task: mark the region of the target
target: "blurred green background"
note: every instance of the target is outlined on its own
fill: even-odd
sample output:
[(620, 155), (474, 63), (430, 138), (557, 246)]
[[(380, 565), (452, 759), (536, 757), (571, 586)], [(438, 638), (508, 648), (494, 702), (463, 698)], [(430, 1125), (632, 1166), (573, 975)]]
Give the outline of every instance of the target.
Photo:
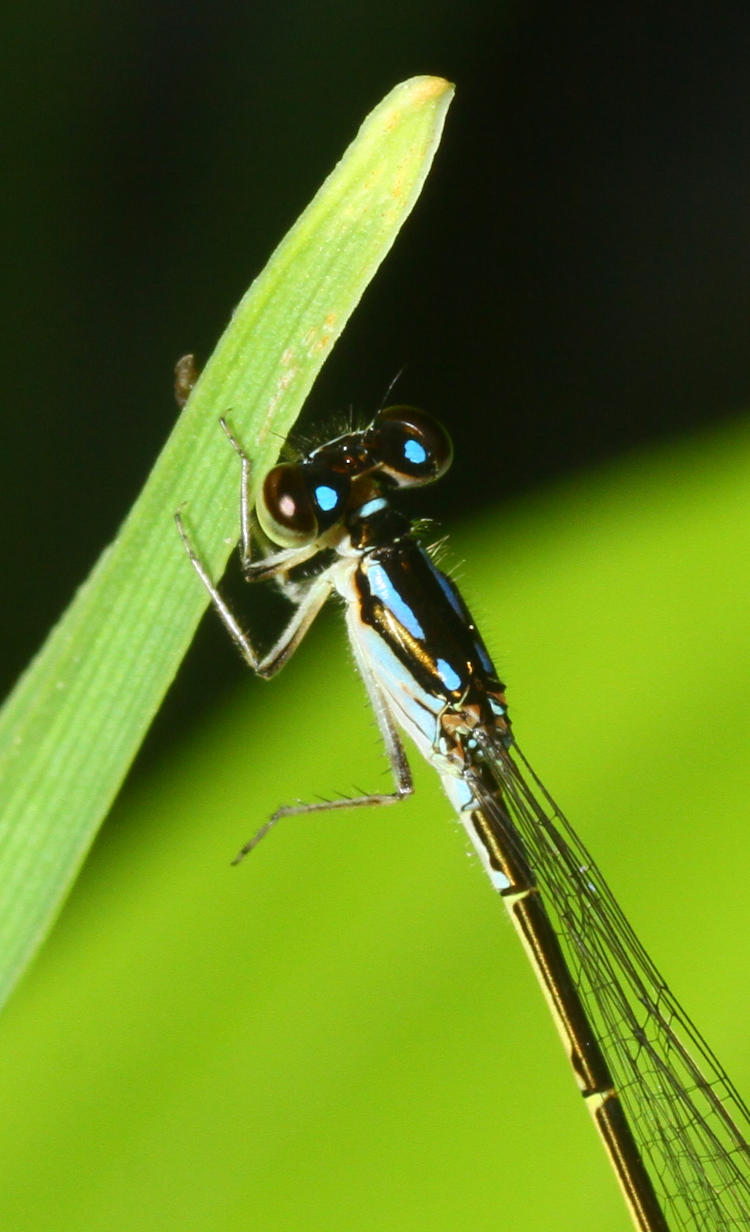
[[(188, 348), (205, 358), (234, 304), (375, 102), (400, 78), (440, 72), (458, 83), (444, 141), (419, 206), (315, 388), (308, 424), (332, 422), (352, 403), (365, 414), (403, 363), (397, 398), (425, 404), (448, 423), (458, 450), (453, 473), (418, 505), (449, 531), (461, 582), (507, 681), (519, 740), (603, 866), (637, 929), (741, 1089), (750, 1090), (747, 1020), (748, 692), (748, 323), (750, 319), (747, 60), (750, 17), (740, 6), (692, 6), (678, 21), (638, 4), (592, 12), (566, 4), (381, 4), (373, 11), (329, 5), (42, 5), (5, 14), (4, 131), (8, 140), (2, 351), (6, 405), (1, 485), (6, 593), (2, 669), (8, 687), (117, 526), (172, 423), (171, 363)], [(417, 767), (418, 798), (397, 810), (287, 822), (238, 870), (228, 859), (278, 802), (383, 782), (375, 736), (333, 611), (273, 686), (247, 679), (216, 623), (208, 620), (55, 932), (0, 1024), (2, 1226), (15, 1230), (456, 1228), (625, 1229), (628, 1221), (521, 953), (427, 768)], [(257, 593), (242, 596), (255, 626), (269, 630), (274, 619)]]

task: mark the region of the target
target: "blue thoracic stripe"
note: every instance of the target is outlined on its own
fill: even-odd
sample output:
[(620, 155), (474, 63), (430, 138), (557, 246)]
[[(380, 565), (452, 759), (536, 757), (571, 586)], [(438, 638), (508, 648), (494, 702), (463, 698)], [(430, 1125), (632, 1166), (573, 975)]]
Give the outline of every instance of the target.
[(461, 620), (464, 620), (466, 615), (463, 605), (459, 598), (458, 593), (448, 577), (439, 570), (426, 552), (422, 552), (430, 569), (441, 588), (446, 598), (455, 612)]
[(355, 589), (360, 601), (362, 621), (373, 628), (399, 659), (404, 670), (419, 678), (421, 687), (452, 705), (460, 695), (487, 713), (488, 698), (504, 689), (472, 620), (455, 587), (438, 569), (423, 548), (409, 536), (377, 547), (362, 554)]
[(436, 668), (441, 680), (448, 690), (455, 692), (461, 690), (461, 678), (452, 666), (443, 658), (437, 658), (435, 661)]
[(401, 625), (415, 638), (424, 641), (425, 633), (413, 610), (395, 588), (385, 568), (377, 562), (372, 562), (368, 568), (367, 575), (371, 593), (378, 598), (385, 608), (393, 614)]
[[(438, 584), (453, 610), (462, 622), (466, 622), (467, 625), (471, 624), (469, 614), (456, 588), (450, 579), (437, 568), (426, 552), (422, 549), (423, 554)], [(495, 668), (480, 636), (475, 631), (474, 644), (478, 657), (484, 670), (491, 676), (495, 676)]]
[(414, 675), (400, 660), (391, 645), (371, 626), (362, 622), (356, 609), (350, 608), (348, 615), (350, 632), (366, 659), (373, 667), (379, 684), (386, 694), (403, 727), (409, 734), (425, 757), (429, 757), (434, 748), (438, 733), (438, 720), (445, 703), (443, 698), (421, 684)]

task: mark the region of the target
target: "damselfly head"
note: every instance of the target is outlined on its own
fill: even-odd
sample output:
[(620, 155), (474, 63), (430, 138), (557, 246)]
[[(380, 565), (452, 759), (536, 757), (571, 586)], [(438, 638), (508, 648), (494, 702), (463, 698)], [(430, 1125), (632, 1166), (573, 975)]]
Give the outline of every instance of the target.
[(385, 489), (419, 486), (435, 481), (447, 471), (453, 458), (452, 442), (445, 429), (428, 413), (409, 406), (394, 406), (381, 410), (367, 428), (345, 434), (314, 449), (298, 462), (277, 464), (266, 475), (256, 507), (258, 522), (268, 538), (281, 547), (298, 547), (323, 538), (351, 511), (359, 509)]

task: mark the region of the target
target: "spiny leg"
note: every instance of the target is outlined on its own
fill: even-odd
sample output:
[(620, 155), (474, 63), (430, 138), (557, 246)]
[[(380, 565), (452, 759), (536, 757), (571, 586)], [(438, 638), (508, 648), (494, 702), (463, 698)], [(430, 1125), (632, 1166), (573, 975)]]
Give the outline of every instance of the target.
[(250, 481), (250, 461), (242, 445), (224, 417), (220, 417), (219, 423), (229, 442), (241, 460), (241, 486), (240, 503), (241, 525), (240, 556), (243, 569), (246, 573), (252, 561), (252, 545), (251, 510), (249, 493)]
[[(181, 514), (177, 512), (175, 518), (178, 530), (189, 559), (210, 597), (213, 606), (249, 667), (257, 674), (266, 679), (277, 673), (294, 652), (331, 592), (331, 585), (324, 573), (312, 582), (296, 608), (289, 622), (274, 646), (265, 655), (260, 656), (215, 585), (188, 537)], [(290, 551), (257, 562), (252, 571), (251, 580), (272, 576), (299, 562), (299, 557), (306, 559), (312, 554), (303, 548), (302, 552)]]
[(232, 862), (237, 865), (283, 817), (316, 813), (348, 808), (394, 804), (410, 796), (414, 790), (411, 772), (405, 751), (397, 732), (392, 713), (372, 673), (366, 665), (355, 646), (354, 651), (383, 742), (395, 784), (395, 791), (387, 793), (377, 793), (335, 800), (284, 806), (276, 810), (265, 824), (240, 850)]

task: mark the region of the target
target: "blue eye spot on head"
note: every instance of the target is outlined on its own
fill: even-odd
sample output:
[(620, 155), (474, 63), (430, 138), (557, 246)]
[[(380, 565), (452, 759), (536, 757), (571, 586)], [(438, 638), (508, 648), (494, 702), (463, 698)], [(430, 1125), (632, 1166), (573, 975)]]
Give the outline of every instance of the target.
[(329, 485), (321, 484), (315, 487), (314, 494), (316, 503), (321, 511), (327, 513), (335, 509), (338, 503), (338, 494), (335, 488)]
[(404, 455), (407, 461), (414, 465), (423, 465), (427, 459), (427, 451), (419, 441), (413, 439), (405, 442), (404, 449)]

